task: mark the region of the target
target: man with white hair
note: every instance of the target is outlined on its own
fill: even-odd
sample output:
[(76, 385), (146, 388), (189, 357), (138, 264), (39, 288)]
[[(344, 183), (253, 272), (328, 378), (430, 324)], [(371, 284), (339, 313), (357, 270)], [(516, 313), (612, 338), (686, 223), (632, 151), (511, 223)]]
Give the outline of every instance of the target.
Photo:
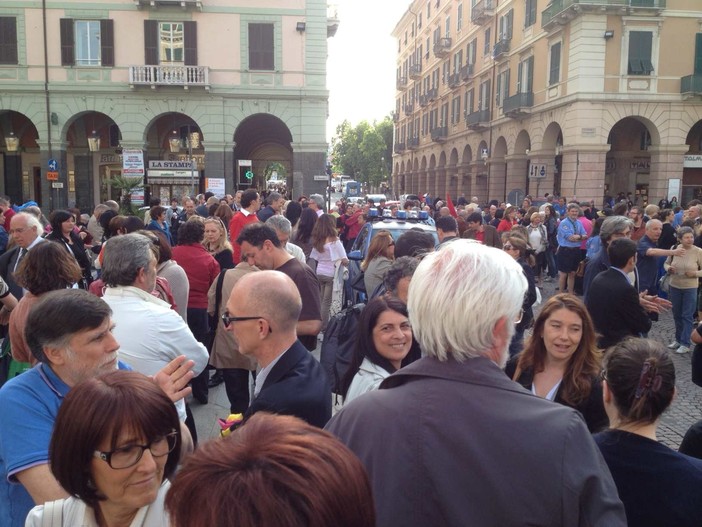
[(468, 240), (457, 240), (425, 256), (410, 281), (408, 307), (413, 332), (425, 356), (385, 379), (378, 390), (350, 402), (325, 427), (343, 441), (365, 464), (373, 489), (378, 526), (468, 525), (472, 527), (518, 525), (567, 526), (590, 525), (626, 526), (626, 519), (614, 482), (579, 412), (535, 396), (511, 381), (502, 370), (527, 286), (521, 267), (507, 254)]
[(29, 251), (36, 245), (45, 241), (42, 237), (44, 231), (42, 226), (38, 219), (31, 214), (25, 212), (21, 212), (14, 215), (11, 220), (9, 233), (15, 244), (14, 248), (4, 253), (0, 258), (0, 276), (4, 279), (8, 286), (11, 294), (15, 296), (18, 300), (23, 296), (23, 290), (14, 280), (13, 275), (21, 261)]
[(311, 209), (315, 211), (318, 217), (324, 213), (324, 198), (319, 194), (311, 194), (308, 205)]
[(291, 222), (284, 216), (280, 215), (273, 215), (266, 220), (265, 224), (273, 228), (281, 244), (289, 254), (293, 256), (302, 263), (306, 265), (306, 258), (301, 247), (289, 241), (292, 230)]

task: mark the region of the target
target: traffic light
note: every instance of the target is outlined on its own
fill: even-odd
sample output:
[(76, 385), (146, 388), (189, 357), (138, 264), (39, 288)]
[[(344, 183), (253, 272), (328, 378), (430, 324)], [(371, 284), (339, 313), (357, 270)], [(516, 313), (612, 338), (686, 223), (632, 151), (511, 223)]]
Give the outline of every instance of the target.
[(251, 166), (239, 166), (239, 184), (247, 186), (252, 184), (254, 176)]

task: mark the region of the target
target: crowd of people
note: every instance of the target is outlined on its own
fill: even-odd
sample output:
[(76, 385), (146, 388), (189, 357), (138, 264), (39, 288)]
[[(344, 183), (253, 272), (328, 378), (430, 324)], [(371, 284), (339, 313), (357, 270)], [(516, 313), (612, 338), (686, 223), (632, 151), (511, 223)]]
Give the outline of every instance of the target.
[[(549, 196), (537, 208), (529, 196), (520, 204), (458, 200), (355, 203), (340, 200), (328, 211), (320, 194), (291, 201), (279, 193), (249, 189), (221, 198), (207, 194), (163, 205), (155, 198), (140, 216), (123, 215), (114, 201), (98, 205), (87, 219), (77, 210), (54, 210), (46, 220), (37, 206), (17, 211), (0, 198), (1, 226), (9, 243), (0, 257), (0, 324), (5, 324), (4, 363), (10, 366), (0, 395), (0, 524), (10, 526), (278, 525), (282, 526), (541, 525), (697, 526), (702, 510), (702, 426), (693, 424), (679, 453), (657, 442), (656, 429), (675, 392), (675, 369), (669, 353), (685, 354), (702, 338), (694, 327), (702, 272), (701, 203), (680, 211), (616, 203), (597, 210), (593, 204)], [(345, 313), (350, 248), (375, 209), (392, 218), (402, 210), (425, 211), (438, 236), (409, 228), (400, 235), (378, 228), (360, 262), (359, 286), (368, 297), (351, 339), (352, 353), (337, 386), (312, 352), (332, 338), (330, 320)], [(223, 421), (223, 438), (199, 437), (190, 406), (209, 404), (209, 389), (223, 382), (232, 415)], [(668, 348), (646, 337), (659, 312), (673, 310), (676, 332)], [(545, 299), (543, 284), (558, 277), (557, 294)]]

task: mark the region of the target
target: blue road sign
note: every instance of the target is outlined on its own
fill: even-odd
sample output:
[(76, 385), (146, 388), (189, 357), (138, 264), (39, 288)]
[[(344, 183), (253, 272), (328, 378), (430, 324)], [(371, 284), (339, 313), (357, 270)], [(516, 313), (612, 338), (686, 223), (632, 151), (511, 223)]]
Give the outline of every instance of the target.
[(48, 162), (48, 169), (51, 171), (57, 171), (58, 169), (58, 163), (56, 159), (49, 159)]

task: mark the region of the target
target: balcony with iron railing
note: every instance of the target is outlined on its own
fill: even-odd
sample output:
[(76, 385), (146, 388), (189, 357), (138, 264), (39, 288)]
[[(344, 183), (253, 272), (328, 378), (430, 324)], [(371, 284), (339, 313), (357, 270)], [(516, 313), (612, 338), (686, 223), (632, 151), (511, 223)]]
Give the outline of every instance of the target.
[(129, 66), (129, 83), (131, 87), (138, 85), (147, 85), (152, 87), (161, 86), (181, 86), (186, 89), (190, 87), (204, 87), (209, 90), (209, 68), (206, 66), (187, 66), (165, 65), (146, 65), (142, 66)]
[(452, 43), (452, 38), (448, 37), (438, 39), (434, 44), (433, 49), (434, 55), (439, 58), (443, 58), (449, 55)]
[(403, 106), (403, 110), (406, 116), (407, 114), (407, 116), (411, 115), (414, 110), (414, 104), (412, 103), (408, 103)]
[(400, 116), (399, 112), (393, 112), (392, 114), (392, 118), (393, 122), (399, 122), (400, 118)]
[(139, 8), (148, 8), (157, 9), (161, 7), (169, 8), (180, 7), (184, 10), (189, 9), (193, 9), (202, 10), (202, 0), (134, 0), (134, 4)]
[(509, 52), (510, 46), (510, 39), (502, 38), (495, 43), (493, 50), (493, 59), (497, 59)]
[(481, 0), (472, 7), (471, 16), (471, 21), (475, 24), (480, 25), (488, 20), (494, 15), (494, 11), (496, 2), (495, 0)]
[(462, 67), (460, 71), (461, 79), (464, 83), (465, 82), (469, 81), (473, 74), (474, 67), (473, 64), (466, 64), (466, 65)]
[(438, 96), (438, 88), (432, 88), (428, 90), (427, 89), (426, 95), (428, 99), (429, 102), (433, 102)]
[(702, 95), (702, 74), (693, 74), (681, 78), (681, 94), (685, 94)]
[(409, 71), (409, 75), (410, 79), (415, 80), (421, 78), (422, 66), (421, 62), (411, 65)]
[(611, 13), (622, 14), (643, 14), (650, 11), (657, 12), (666, 8), (667, 0), (553, 0), (542, 13), (542, 27), (547, 30), (560, 25), (564, 25), (583, 12), (595, 12), (605, 14)]
[(507, 116), (513, 118), (517, 118), (528, 114), (530, 109), (533, 105), (533, 92), (528, 92), (518, 93), (505, 99), (503, 103), (503, 113)]
[(340, 22), (337, 6), (333, 5), (327, 5), (327, 38), (335, 36), (339, 26)]
[(448, 80), (448, 84), (451, 89), (458, 87), (461, 83), (462, 82), (460, 73), (458, 72), (453, 74), (449, 75)]
[(448, 134), (448, 127), (442, 126), (443, 127), (438, 127), (431, 129), (431, 137), (432, 141), (439, 142), (443, 142), (447, 140)]
[(406, 146), (404, 142), (398, 142), (394, 144), (394, 152), (397, 153), (401, 153), (405, 151), (406, 150)]
[(467, 127), (476, 130), (480, 129), (485, 128), (489, 125), (490, 117), (490, 109), (485, 109), (469, 113), (466, 117), (466, 123)]
[(407, 77), (403, 76), (396, 78), (396, 87), (399, 91), (400, 90), (406, 87), (408, 82)]
[(419, 106), (423, 108), (427, 106), (429, 103), (430, 102), (429, 99), (428, 95), (420, 95), (418, 99)]
[(407, 144), (407, 148), (411, 150), (415, 150), (419, 147), (419, 143), (420, 141), (418, 135), (417, 137), (413, 137), (408, 139)]

